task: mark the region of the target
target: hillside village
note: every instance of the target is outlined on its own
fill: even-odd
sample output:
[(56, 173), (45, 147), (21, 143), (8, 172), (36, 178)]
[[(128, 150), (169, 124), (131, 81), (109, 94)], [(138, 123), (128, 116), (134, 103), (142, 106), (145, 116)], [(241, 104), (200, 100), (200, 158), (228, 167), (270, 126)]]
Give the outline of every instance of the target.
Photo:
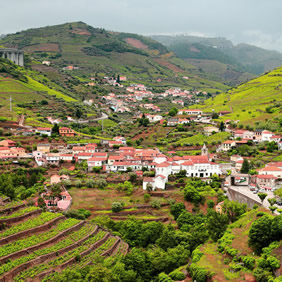
[[(193, 60), (193, 64), (173, 53), (170, 48), (148, 37), (135, 34), (115, 32), (89, 26), (82, 22), (77, 22), (23, 31), (0, 38), (0, 79), (0, 281), (37, 281), (150, 282), (194, 281), (199, 282), (219, 281), (280, 282), (282, 275), (282, 155), (281, 82), (282, 68), (273, 69), (254, 79), (246, 65), (239, 65), (228, 57), (219, 57), (218, 66), (225, 76), (215, 73), (214, 64), (209, 71), (198, 66), (210, 64), (209, 60)], [(204, 49), (218, 56), (217, 46), (197, 48), (193, 45), (189, 52), (201, 53)], [(24, 59), (19, 66), (18, 56)]]

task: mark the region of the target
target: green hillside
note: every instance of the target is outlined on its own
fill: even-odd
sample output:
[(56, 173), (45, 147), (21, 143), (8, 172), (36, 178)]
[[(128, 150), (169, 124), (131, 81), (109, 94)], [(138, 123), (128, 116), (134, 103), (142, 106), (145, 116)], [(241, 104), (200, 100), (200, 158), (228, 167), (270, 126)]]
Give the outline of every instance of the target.
[(230, 90), (226, 93), (223, 93), (213, 98), (206, 100), (203, 105), (194, 105), (193, 108), (200, 108), (209, 112), (213, 111), (217, 112), (222, 111), (230, 111), (231, 113), (223, 116), (219, 119), (224, 120), (230, 119), (239, 121), (244, 124), (255, 125), (258, 123), (272, 120), (278, 124), (278, 120), (282, 118), (281, 112), (282, 92), (282, 66), (268, 73)]
[[(45, 118), (49, 116), (64, 118), (67, 115), (73, 115), (78, 107), (82, 107), (81, 103), (76, 99), (70, 96), (64, 90), (44, 76), (34, 71), (24, 69), (15, 65), (8, 60), (0, 59), (0, 109), (1, 113), (0, 116), (12, 121), (17, 121), (19, 115), (24, 114), (26, 117), (26, 124), (35, 125), (46, 125), (50, 126)], [(12, 111), (10, 111), (10, 96), (12, 100)], [(56, 111), (59, 107), (62, 111)]]
[[(281, 281), (277, 276), (278, 273), (274, 275), (276, 269), (280, 267), (282, 245), (282, 241), (276, 241), (280, 235), (276, 238), (271, 238), (272, 241), (267, 241), (267, 235), (260, 239), (266, 241), (261, 252), (261, 247), (258, 253), (254, 248), (250, 247), (250, 229), (252, 234), (251, 237), (255, 235), (253, 226), (255, 221), (256, 223), (265, 221), (265, 227), (269, 226), (269, 222), (281, 222), (281, 215), (275, 218), (269, 214), (255, 210), (251, 210), (245, 214), (237, 221), (229, 225), (223, 236), (215, 243), (209, 242), (204, 244), (192, 252), (192, 262), (189, 267), (189, 271), (195, 281), (207, 281), (208, 276), (213, 281), (253, 281), (254, 277), (259, 281)], [(257, 236), (267, 233), (266, 229), (260, 233), (257, 231)]]
[[(44, 73), (49, 78), (58, 84), (80, 95), (88, 92), (80, 89), (77, 85), (70, 87), (67, 82), (70, 80), (78, 79), (77, 83), (83, 79), (88, 79), (95, 76), (96, 77), (113, 76), (118, 74), (127, 76), (128, 82), (140, 82), (155, 88), (160, 88), (173, 86), (184, 87), (187, 89), (197, 89), (214, 93), (223, 90), (227, 90), (228, 86), (210, 79), (208, 74), (201, 72), (192, 65), (178, 58), (160, 43), (149, 38), (133, 34), (109, 32), (102, 29), (94, 28), (82, 22), (62, 24), (61, 25), (32, 29), (8, 35), (0, 41), (0, 45), (7, 47), (17, 47), (25, 51), (25, 54), (30, 55), (32, 60), (31, 64), (32, 68)], [(62, 68), (71, 65), (79, 68), (72, 71), (62, 71)], [(51, 65), (48, 69), (40, 64), (43, 60), (51, 61)], [(189, 80), (183, 79), (183, 76), (189, 76)]]

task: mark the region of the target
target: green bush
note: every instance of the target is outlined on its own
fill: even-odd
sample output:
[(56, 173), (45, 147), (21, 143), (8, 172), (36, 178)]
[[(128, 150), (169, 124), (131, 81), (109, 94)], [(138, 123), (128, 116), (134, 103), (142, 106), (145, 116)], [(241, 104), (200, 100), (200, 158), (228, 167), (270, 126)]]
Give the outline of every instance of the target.
[(243, 256), (239, 258), (241, 259), (242, 263), (243, 262), (245, 267), (251, 270), (253, 270), (255, 266), (255, 259), (251, 257), (247, 256)]
[(201, 267), (194, 263), (192, 263), (189, 268), (189, 272), (192, 277), (194, 281), (201, 282), (206, 282), (209, 276), (209, 274), (207, 270)]
[(113, 202), (112, 205), (112, 211), (114, 212), (118, 212), (122, 210), (123, 210), (124, 206), (124, 203), (118, 202)]
[(176, 270), (172, 272), (168, 275), (175, 281), (180, 281), (185, 279), (186, 277), (183, 272), (179, 271), (180, 270)]

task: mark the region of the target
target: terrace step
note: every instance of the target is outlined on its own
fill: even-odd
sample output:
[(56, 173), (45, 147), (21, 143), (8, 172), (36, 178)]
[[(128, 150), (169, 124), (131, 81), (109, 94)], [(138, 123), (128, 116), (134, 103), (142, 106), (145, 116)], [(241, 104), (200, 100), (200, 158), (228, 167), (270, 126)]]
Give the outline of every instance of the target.
[[(26, 270), (29, 268), (47, 261), (52, 260), (52, 259), (62, 255), (67, 252), (72, 250), (76, 248), (82, 244), (90, 237), (94, 235), (99, 230), (99, 226), (98, 228), (96, 228), (86, 236), (73, 244), (57, 251), (47, 254), (38, 257), (23, 264), (19, 265), (11, 270), (5, 274), (0, 278), (0, 282), (9, 282), (13, 280), (13, 278), (21, 272)], [(96, 242), (97, 243), (100, 241)]]
[(4, 238), (0, 239), (0, 245), (7, 244), (5, 243), (9, 243), (12, 241), (17, 240), (26, 236), (32, 234), (43, 231), (45, 231), (58, 221), (65, 218), (66, 217), (62, 215), (48, 222), (43, 225), (19, 232), (15, 234), (8, 236)]
[[(37, 250), (47, 246), (56, 242), (63, 237), (68, 233), (72, 231), (74, 231), (80, 229), (81, 226), (85, 224), (85, 221), (81, 221), (75, 225), (65, 230), (58, 234), (54, 237), (46, 241), (30, 247), (11, 254), (4, 257), (0, 258), (0, 264), (4, 263), (8, 260), (10, 259), (14, 259), (24, 255), (26, 255)], [(96, 228), (98, 228), (97, 225)]]

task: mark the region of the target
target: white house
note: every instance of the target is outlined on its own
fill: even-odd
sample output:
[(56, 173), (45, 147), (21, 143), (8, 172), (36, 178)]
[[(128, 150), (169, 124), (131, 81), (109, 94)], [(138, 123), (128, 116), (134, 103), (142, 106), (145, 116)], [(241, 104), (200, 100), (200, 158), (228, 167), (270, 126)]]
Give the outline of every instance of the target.
[(263, 168), (259, 170), (258, 171), (259, 175), (272, 175), (278, 178), (282, 178), (282, 169), (278, 167), (274, 166), (268, 166)]
[(107, 160), (107, 158), (103, 157), (99, 158), (101, 157), (91, 157), (93, 158), (89, 158), (87, 161), (88, 165), (88, 169), (90, 170), (94, 167), (102, 167), (105, 163)]
[(232, 140), (226, 140), (228, 141), (224, 141), (220, 147), (220, 150), (225, 151), (229, 151), (231, 148), (236, 146), (236, 142)]
[(48, 153), (50, 154), (46, 154), (46, 161), (51, 164), (55, 164), (59, 162), (60, 158), (60, 154), (56, 153)]
[(165, 190), (165, 185), (167, 181), (167, 178), (165, 176), (161, 175), (158, 175), (154, 177), (144, 177), (143, 182), (143, 190), (147, 190), (148, 185), (150, 185), (152, 186), (152, 190), (159, 189)]
[(71, 154), (60, 154), (60, 160), (62, 160), (68, 162), (72, 161), (73, 159), (73, 155)]
[(263, 130), (261, 136), (261, 141), (264, 142), (262, 141), (267, 141), (271, 142), (272, 140), (271, 138), (274, 134), (272, 132), (265, 130)]
[(77, 157), (78, 161), (88, 160), (88, 159), (92, 158), (93, 154), (91, 153), (87, 153), (83, 152), (85, 153), (78, 153)]
[(51, 132), (52, 130), (51, 128), (47, 128), (39, 127), (37, 128), (36, 129), (36, 133), (40, 133), (40, 135), (46, 135), (51, 136)]
[(200, 115), (204, 112), (202, 110), (196, 109), (188, 109), (184, 110), (179, 110), (178, 113), (180, 115), (184, 114), (191, 115)]

